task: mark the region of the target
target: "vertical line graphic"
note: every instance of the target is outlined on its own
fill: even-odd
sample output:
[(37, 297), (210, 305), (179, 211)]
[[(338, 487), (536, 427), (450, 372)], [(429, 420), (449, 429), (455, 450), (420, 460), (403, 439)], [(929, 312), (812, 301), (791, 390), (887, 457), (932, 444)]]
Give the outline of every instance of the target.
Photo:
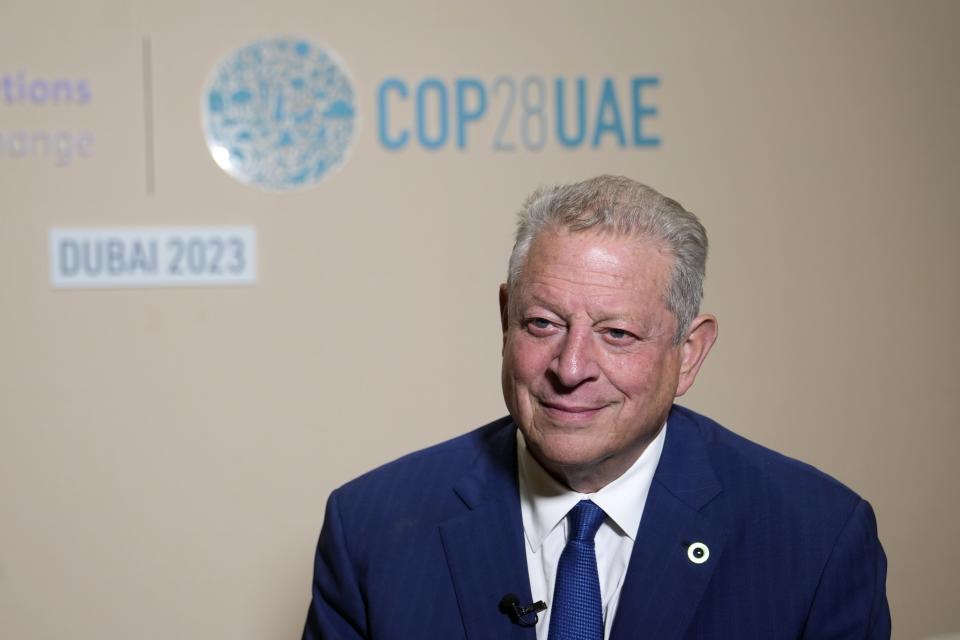
[(154, 143), (153, 112), (152, 54), (150, 36), (144, 36), (142, 42), (143, 99), (144, 111), (145, 172), (145, 186), (147, 194), (153, 195), (155, 190)]

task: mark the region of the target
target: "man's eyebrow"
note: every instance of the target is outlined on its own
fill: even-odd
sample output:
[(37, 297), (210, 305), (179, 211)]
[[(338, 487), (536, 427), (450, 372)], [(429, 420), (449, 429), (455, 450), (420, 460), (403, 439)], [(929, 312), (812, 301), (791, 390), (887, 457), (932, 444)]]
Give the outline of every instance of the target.
[(521, 299), (518, 309), (528, 309), (534, 306), (540, 307), (558, 315), (562, 315), (559, 303), (545, 299), (533, 293), (529, 293), (524, 299)]
[(527, 301), (527, 305), (538, 305), (546, 307), (553, 307), (554, 305), (549, 301), (535, 294), (530, 294)]
[[(590, 315), (591, 321), (593, 325), (605, 322), (617, 321), (639, 326), (644, 327), (648, 324), (625, 309), (611, 309), (607, 310), (601, 310), (597, 315)], [(527, 299), (522, 305), (517, 307), (518, 313), (521, 313), (527, 310), (532, 306), (537, 306), (558, 315), (562, 316), (561, 311), (557, 305), (537, 296), (536, 294), (530, 294)]]

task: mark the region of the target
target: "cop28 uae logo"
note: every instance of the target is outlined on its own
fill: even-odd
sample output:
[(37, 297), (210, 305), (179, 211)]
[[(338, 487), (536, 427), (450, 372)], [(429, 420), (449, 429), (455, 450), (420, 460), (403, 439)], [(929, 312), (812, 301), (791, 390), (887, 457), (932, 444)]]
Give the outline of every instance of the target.
[(305, 40), (281, 37), (257, 41), (241, 48), (222, 60), (213, 71), (205, 89), (203, 105), (204, 132), (210, 153), (221, 168), (239, 181), (270, 190), (284, 191), (312, 185), (323, 179), (344, 162), (354, 137), (356, 117), (355, 92), (344, 66), (331, 51)]

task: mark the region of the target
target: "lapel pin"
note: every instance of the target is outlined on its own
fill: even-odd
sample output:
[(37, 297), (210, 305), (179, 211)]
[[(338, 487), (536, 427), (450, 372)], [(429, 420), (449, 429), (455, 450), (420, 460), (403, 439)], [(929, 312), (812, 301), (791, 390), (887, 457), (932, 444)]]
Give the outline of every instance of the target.
[(687, 549), (687, 555), (689, 560), (695, 564), (703, 564), (708, 560), (710, 553), (709, 549), (706, 544), (699, 542), (692, 542)]

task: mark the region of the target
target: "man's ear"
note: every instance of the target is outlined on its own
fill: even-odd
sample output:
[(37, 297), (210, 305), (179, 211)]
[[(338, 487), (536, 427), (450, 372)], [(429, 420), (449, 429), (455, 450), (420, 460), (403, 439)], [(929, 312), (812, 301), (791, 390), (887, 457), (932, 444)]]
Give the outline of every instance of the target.
[(500, 285), (499, 290), (499, 302), (501, 323), (503, 339), (505, 344), (508, 325), (508, 313), (509, 297), (507, 285), (505, 283)]
[(678, 384), (676, 396), (681, 396), (692, 386), (702, 365), (718, 336), (718, 324), (716, 318), (708, 313), (696, 317), (691, 324), (688, 334), (684, 342), (680, 346), (680, 366)]

